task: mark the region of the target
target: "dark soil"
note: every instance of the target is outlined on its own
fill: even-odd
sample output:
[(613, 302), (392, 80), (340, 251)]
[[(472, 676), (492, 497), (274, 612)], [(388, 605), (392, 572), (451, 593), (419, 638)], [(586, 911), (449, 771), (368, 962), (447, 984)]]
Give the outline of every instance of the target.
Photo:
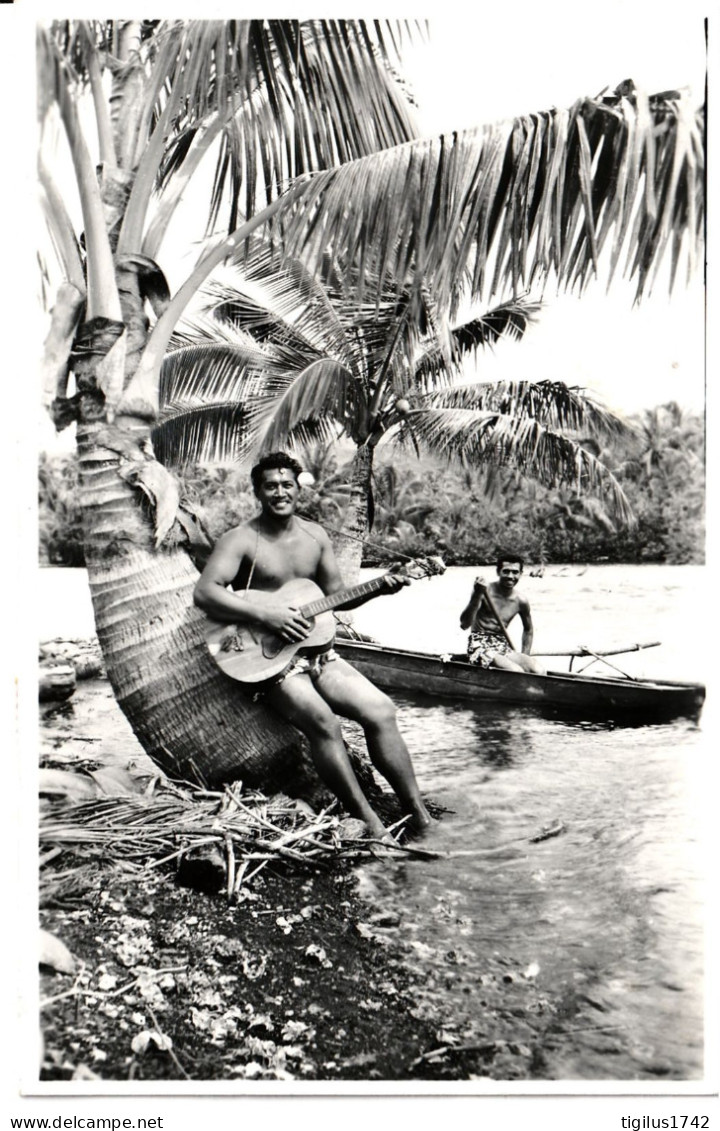
[(144, 868), (81, 868), (76, 887), (42, 911), (42, 925), (68, 947), (77, 962), (74, 974), (63, 974), (45, 966), (41, 972), (45, 1048), (41, 1079), (181, 1080), (285, 1079), (340, 1080), (467, 1079), (491, 1051), (456, 1054), (452, 1064), (427, 1062), (423, 1056), (442, 1044), (437, 1026), (413, 1015), (417, 977), (388, 944), (382, 927), (354, 893), (355, 881), (351, 872), (271, 873), (257, 879), (241, 904), (229, 907), (223, 895), (199, 893)]

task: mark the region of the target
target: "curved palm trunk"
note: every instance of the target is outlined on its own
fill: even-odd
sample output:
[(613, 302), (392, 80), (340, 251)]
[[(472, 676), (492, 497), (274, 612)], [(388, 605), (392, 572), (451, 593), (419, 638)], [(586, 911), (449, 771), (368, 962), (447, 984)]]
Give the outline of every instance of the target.
[[(114, 381), (127, 388), (148, 343), (148, 322), (133, 257), (114, 263), (122, 321), (108, 326), (108, 319), (97, 319), (82, 326), (76, 337), (72, 365), (76, 380), (79, 415), (77, 437), (86, 560), (97, 632), (109, 679), (118, 702), (147, 754), (171, 777), (212, 786), (239, 780), (252, 787), (301, 794), (316, 803), (325, 803), (330, 796), (317, 777), (304, 740), (295, 729), (279, 721), (218, 670), (206, 650), (202, 630), (205, 618), (193, 605), (192, 593), (198, 574), (182, 545), (156, 548), (150, 508), (130, 480), (140, 471), (144, 481), (162, 485), (170, 477), (152, 455), (144, 404), (130, 408), (113, 425), (107, 421), (107, 409), (116, 401), (119, 388), (108, 381), (108, 357), (113, 351), (113, 332), (121, 331), (123, 351)], [(115, 209), (106, 207), (109, 228), (114, 230), (127, 202), (124, 184)], [(173, 507), (164, 520), (166, 529), (173, 525)], [(162, 510), (162, 497), (156, 501), (157, 514)]]
[[(101, 321), (82, 326), (77, 337), (73, 362), (79, 401), (77, 440), (85, 554), (97, 632), (108, 675), (116, 698), (146, 752), (169, 776), (213, 786), (236, 779), (269, 791), (316, 793), (320, 785), (298, 731), (279, 722), (218, 670), (207, 652), (202, 632), (204, 617), (193, 605), (192, 593), (199, 574), (180, 545), (157, 547), (151, 512), (135, 482), (153, 485), (156, 521), (161, 514), (165, 530), (170, 532), (175, 516), (174, 496), (163, 509), (163, 487), (173, 480), (151, 453), (149, 420), (127, 414), (111, 424), (106, 421), (105, 399), (97, 390), (112, 340)], [(116, 274), (122, 311), (125, 346), (123, 365), (125, 383), (135, 371), (147, 337), (148, 326), (136, 270), (118, 264)]]
[[(105, 418), (104, 398), (98, 394), (99, 377), (112, 342), (103, 325), (85, 323), (78, 334), (74, 364), (80, 414), (77, 429), (80, 492), (83, 511), (85, 553), (97, 632), (109, 679), (118, 702), (148, 755), (170, 776), (212, 786), (236, 780), (270, 791), (317, 793), (319, 784), (299, 732), (274, 718), (217, 669), (206, 650), (202, 631), (205, 617), (194, 607), (192, 593), (199, 574), (181, 545), (163, 545), (163, 538), (154, 531), (150, 507), (142, 502), (142, 484), (153, 492), (155, 524), (170, 532), (177, 512), (170, 474), (156, 461), (150, 447), (150, 421), (126, 414), (110, 425)], [(117, 273), (126, 343), (124, 360), (125, 380), (133, 373), (147, 336), (147, 324), (136, 273), (119, 268)]]
[(123, 463), (143, 455), (140, 445), (147, 439), (147, 427), (142, 421), (122, 430), (99, 423), (78, 425), (78, 447), (81, 496), (86, 537), (86, 558), (97, 631), (114, 694), (148, 755), (171, 777), (212, 785), (239, 779), (251, 786), (309, 794), (317, 790), (318, 782), (297, 731), (275, 719), (218, 670), (206, 650), (202, 633), (204, 617), (193, 605), (192, 590), (199, 575), (182, 548), (154, 549), (151, 527), (138, 504), (136, 491), (121, 477)]

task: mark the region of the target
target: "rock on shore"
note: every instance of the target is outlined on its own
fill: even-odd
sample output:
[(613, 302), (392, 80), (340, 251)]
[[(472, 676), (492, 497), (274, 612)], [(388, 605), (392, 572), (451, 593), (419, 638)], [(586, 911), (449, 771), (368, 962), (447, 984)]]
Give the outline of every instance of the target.
[(78, 680), (98, 677), (104, 673), (102, 654), (97, 639), (73, 640), (58, 638), (41, 642), (39, 649), (39, 671), (38, 692), (40, 701), (61, 701), (69, 698), (74, 692)]

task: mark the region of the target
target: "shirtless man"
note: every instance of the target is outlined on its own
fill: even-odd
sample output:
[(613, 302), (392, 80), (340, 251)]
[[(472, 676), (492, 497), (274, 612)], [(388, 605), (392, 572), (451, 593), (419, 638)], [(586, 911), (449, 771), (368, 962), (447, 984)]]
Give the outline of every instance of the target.
[[(290, 643), (305, 640), (313, 627), (298, 609), (278, 600), (274, 592), (293, 578), (310, 578), (327, 596), (344, 588), (330, 540), (321, 526), (296, 515), (301, 465), (282, 451), (262, 458), (251, 472), (253, 487), (261, 507), (260, 515), (222, 535), (206, 564), (194, 592), (195, 604), (215, 620), (263, 625)], [(359, 723), (363, 728), (371, 761), (392, 787), (416, 830), (423, 830), (431, 820), (419, 792), (407, 748), (399, 732), (393, 702), (330, 647), (318, 654), (297, 653), (289, 670), (277, 678), (253, 685), (261, 691), (263, 702), (306, 735), (317, 772), (351, 815), (363, 821), (374, 839), (387, 839), (389, 834), (362, 792), (345, 748), (338, 713)], [(408, 580), (387, 575), (383, 590), (389, 594), (398, 591)], [(340, 607), (349, 608), (363, 604), (367, 597)]]
[(503, 635), (497, 620), (483, 595), (484, 581), (476, 577), (470, 600), (461, 614), (460, 625), (462, 629), (470, 629), (467, 653), (468, 660), (485, 668), (495, 667), (513, 671), (521, 671), (543, 674), (545, 670), (529, 653), (533, 643), (533, 627), (529, 602), (515, 590), (523, 569), (523, 560), (516, 555), (504, 552), (496, 561), (498, 579), (487, 586), (488, 593), (506, 629), (516, 614), (520, 615), (523, 628), (521, 652), (513, 650)]

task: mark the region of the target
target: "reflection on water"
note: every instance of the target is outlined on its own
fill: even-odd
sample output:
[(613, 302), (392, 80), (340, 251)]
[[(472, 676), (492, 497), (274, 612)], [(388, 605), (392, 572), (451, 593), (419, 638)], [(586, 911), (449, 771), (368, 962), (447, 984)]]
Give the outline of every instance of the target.
[(441, 1000), (444, 1015), (455, 1017), (457, 1041), (504, 1040), (521, 1044), (526, 1055), (517, 1074), (543, 1079), (696, 1079), (702, 1076), (702, 916), (700, 849), (693, 832), (686, 776), (699, 752), (700, 728), (687, 720), (630, 729), (560, 723), (519, 707), (458, 708), (446, 703), (426, 704), (396, 695), (400, 725), (410, 747), (423, 792), (450, 810), (431, 832), (427, 846), (447, 854), (447, 859), (362, 869), (365, 893), (382, 908), (401, 913), (397, 932), (425, 973), (428, 1016)]

